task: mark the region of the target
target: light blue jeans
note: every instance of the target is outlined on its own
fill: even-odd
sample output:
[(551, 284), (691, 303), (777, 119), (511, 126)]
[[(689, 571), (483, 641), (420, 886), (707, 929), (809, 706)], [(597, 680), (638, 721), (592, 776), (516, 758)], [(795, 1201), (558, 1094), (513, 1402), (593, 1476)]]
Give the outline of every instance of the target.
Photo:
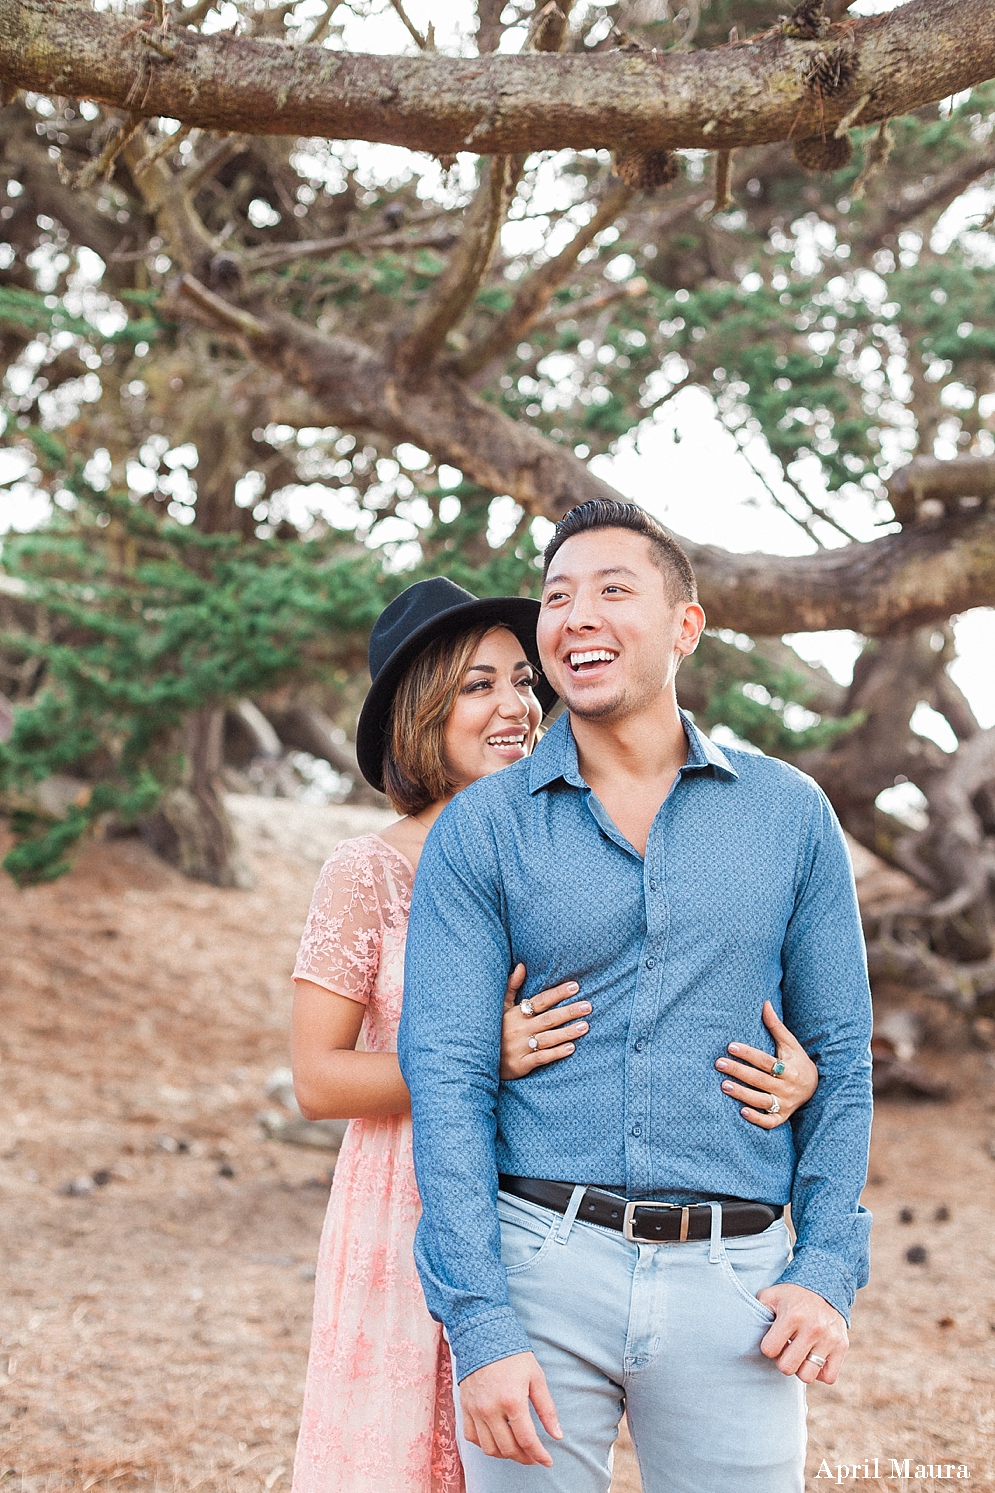
[(558, 1410), (565, 1440), (556, 1442), (538, 1430), (553, 1459), (552, 1470), (489, 1457), (460, 1437), (468, 1493), (608, 1493), (613, 1449), (622, 1412), (626, 1411), (646, 1493), (804, 1493), (805, 1387), (762, 1355), (758, 1346), (774, 1316), (754, 1294), (779, 1278), (791, 1252), (786, 1224), (780, 1219), (762, 1234), (721, 1239), (721, 1205), (713, 1205), (711, 1241), (636, 1245), (615, 1232), (574, 1220), (580, 1189), (565, 1216), (502, 1193), (497, 1206), (511, 1302), (530, 1338)]

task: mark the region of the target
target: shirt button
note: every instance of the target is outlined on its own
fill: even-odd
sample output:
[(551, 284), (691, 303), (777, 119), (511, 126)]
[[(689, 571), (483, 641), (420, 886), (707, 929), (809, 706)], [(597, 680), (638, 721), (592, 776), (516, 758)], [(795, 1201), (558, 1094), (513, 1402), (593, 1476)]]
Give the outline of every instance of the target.
[(642, 1052), (645, 1046), (645, 1042), (641, 1039), (635, 1042), (635, 1052)]
[(650, 957), (645, 960), (645, 967), (648, 969), (653, 969), (656, 962), (654, 958)]
[(641, 1126), (638, 1124), (636, 1124), (631, 1127), (631, 1134), (635, 1137), (639, 1137), (641, 1134)]
[(655, 880), (650, 880), (650, 889), (654, 892), (658, 890), (658, 882)]

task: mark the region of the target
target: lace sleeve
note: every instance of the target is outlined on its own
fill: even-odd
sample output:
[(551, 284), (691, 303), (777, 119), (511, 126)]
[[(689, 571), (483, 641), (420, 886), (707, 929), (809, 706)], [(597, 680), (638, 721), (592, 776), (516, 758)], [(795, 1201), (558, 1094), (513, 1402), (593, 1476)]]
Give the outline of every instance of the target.
[(360, 841), (343, 841), (322, 868), (314, 891), (292, 978), (305, 979), (336, 993), (366, 1004), (371, 997), (378, 972), (384, 923), (376, 866)]

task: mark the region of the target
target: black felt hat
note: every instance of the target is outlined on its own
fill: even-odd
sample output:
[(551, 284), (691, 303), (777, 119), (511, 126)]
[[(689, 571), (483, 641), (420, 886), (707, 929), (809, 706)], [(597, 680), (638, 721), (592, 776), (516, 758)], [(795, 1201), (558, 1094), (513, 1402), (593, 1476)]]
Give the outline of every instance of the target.
[[(538, 666), (536, 636), (539, 602), (529, 598), (505, 597), (479, 599), (446, 578), (432, 578), (414, 583), (385, 608), (372, 629), (369, 646), (369, 666), (373, 681), (358, 721), (356, 747), (359, 765), (368, 783), (383, 792), (383, 759), (391, 705), (402, 676), (426, 646), (438, 637), (463, 632), (480, 624), (505, 625), (520, 641), (527, 658)], [(544, 712), (548, 711), (558, 696), (541, 676), (534, 689)]]

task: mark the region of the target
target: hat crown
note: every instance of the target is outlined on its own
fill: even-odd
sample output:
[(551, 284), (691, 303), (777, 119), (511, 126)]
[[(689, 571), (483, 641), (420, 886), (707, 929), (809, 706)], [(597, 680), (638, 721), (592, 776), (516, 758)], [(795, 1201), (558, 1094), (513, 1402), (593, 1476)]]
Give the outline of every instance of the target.
[(388, 661), (412, 634), (442, 614), (477, 600), (471, 593), (444, 577), (435, 577), (416, 582), (392, 601), (379, 616), (371, 632), (368, 657), (371, 676), (375, 680)]

